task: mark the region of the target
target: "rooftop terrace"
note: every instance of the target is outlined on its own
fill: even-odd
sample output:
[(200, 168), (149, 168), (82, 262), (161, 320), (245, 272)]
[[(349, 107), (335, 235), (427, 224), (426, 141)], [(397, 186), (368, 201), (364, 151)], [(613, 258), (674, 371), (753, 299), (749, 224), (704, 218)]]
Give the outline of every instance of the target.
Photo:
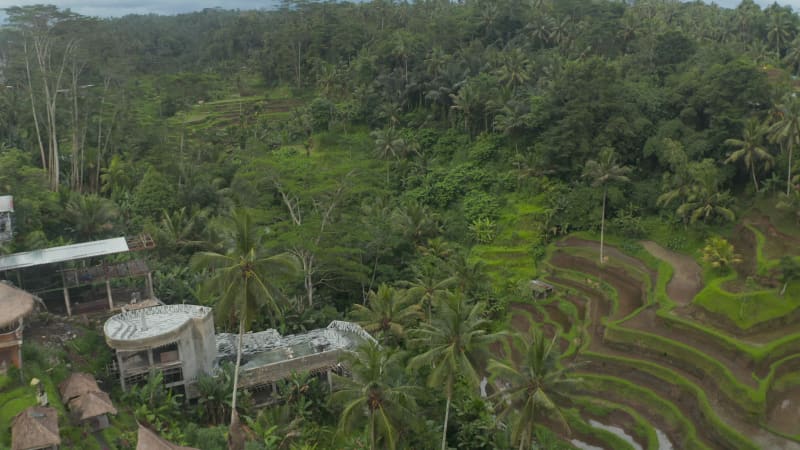
[(174, 332), (193, 319), (199, 319), (211, 314), (211, 308), (197, 305), (179, 304), (175, 305), (164, 305), (124, 312), (116, 315), (107, 320), (104, 326), (104, 332), (107, 338), (112, 341), (136, 341)]

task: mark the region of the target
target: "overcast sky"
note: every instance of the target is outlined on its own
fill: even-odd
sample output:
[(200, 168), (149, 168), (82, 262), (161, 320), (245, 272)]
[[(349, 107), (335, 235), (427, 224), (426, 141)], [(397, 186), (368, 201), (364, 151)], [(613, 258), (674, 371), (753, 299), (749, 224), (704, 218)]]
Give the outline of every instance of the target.
[[(205, 8), (222, 7), (226, 9), (255, 9), (270, 8), (278, 4), (279, 0), (48, 0), (0, 0), (0, 8), (5, 8), (11, 6), (47, 3), (56, 5), (62, 8), (69, 8), (74, 12), (84, 15), (101, 17), (118, 16), (129, 14), (174, 14), (201, 10)], [(734, 7), (739, 4), (741, 0), (717, 0), (717, 4), (727, 7)], [(779, 3), (791, 5), (795, 11), (800, 10), (800, 0), (779, 0)], [(773, 0), (755, 0), (763, 6), (771, 4)]]

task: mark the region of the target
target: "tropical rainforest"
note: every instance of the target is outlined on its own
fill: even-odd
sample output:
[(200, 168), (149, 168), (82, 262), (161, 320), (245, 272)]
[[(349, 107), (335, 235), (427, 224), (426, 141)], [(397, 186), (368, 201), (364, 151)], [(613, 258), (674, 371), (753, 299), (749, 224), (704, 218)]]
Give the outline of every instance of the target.
[[(154, 374), (146, 384), (124, 393), (106, 367), (113, 357), (101, 334), (102, 316), (68, 320), (43, 312), (35, 320), (70, 322), (77, 332), (59, 346), (25, 338), (23, 378), (15, 369), (0, 378), (0, 448), (10, 447), (12, 417), (36, 399), (28, 378), (40, 378), (61, 416), (63, 449), (134, 449), (137, 419), (175, 443), (204, 449), (585, 449), (800, 449), (800, 245), (800, 17), (788, 7), (743, 1), (735, 9), (678, 0), (515, 0), (322, 2), (286, 1), (273, 11), (210, 10), (173, 16), (139, 15), (99, 19), (44, 5), (5, 8), (7, 20), (0, 30), (0, 194), (14, 195), (14, 240), (2, 244), (2, 254), (147, 232), (158, 245), (147, 255), (161, 302), (213, 305), (220, 330), (236, 332), (274, 328), (286, 335), (325, 326), (334, 319), (356, 322), (378, 339), (344, 359), (345, 372), (328, 381), (298, 372), (279, 386), (269, 407), (255, 408), (249, 392), (234, 394), (238, 367), (226, 367), (214, 378), (200, 379), (201, 400), (187, 404)], [(106, 430), (96, 433), (70, 421), (54, 387), (77, 368), (95, 374), (120, 410)], [(232, 409), (245, 427), (229, 428)]]

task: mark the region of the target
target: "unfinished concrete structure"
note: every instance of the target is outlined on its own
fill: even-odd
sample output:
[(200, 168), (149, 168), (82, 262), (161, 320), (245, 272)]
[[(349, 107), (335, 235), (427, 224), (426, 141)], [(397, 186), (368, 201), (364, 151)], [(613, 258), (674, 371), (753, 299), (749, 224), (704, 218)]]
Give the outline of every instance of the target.
[(14, 210), (13, 197), (9, 195), (0, 196), (0, 242), (12, 240), (14, 235), (13, 230), (13, 218)]
[[(144, 382), (152, 370), (162, 371), (166, 387), (182, 390), (188, 400), (200, 395), (194, 388), (195, 383), (202, 374), (214, 374), (224, 361), (235, 362), (239, 335), (224, 333), (215, 335), (211, 308), (194, 305), (164, 305), (121, 313), (110, 318), (104, 325), (106, 341), (116, 351), (117, 365), (123, 390), (127, 390), (131, 385)], [(334, 321), (326, 328), (314, 330), (302, 334), (283, 336), (273, 329), (243, 335), (242, 357), (239, 387), (249, 389), (273, 389), (276, 382), (289, 376), (294, 372), (325, 373), (337, 369), (342, 352), (354, 350), (360, 343), (375, 340), (359, 326), (348, 322)]]
[[(332, 321), (327, 328), (311, 330), (306, 333), (282, 336), (274, 329), (244, 335), (239, 386), (245, 389), (274, 391), (276, 382), (289, 377), (294, 373), (306, 373), (326, 375), (340, 368), (339, 363), (344, 352), (352, 351), (365, 342), (375, 340), (357, 324), (341, 321)], [(219, 361), (235, 361), (238, 334), (218, 334), (217, 338)]]
[(104, 325), (104, 332), (107, 344), (116, 351), (116, 361), (123, 390), (127, 390), (131, 386), (145, 381), (151, 371), (156, 370), (162, 372), (167, 387), (186, 392), (187, 397), (191, 398), (191, 390), (187, 389), (202, 373), (211, 373), (217, 356), (213, 316), (211, 308), (195, 305), (178, 304), (180, 305), (163, 305), (129, 311), (115, 315), (108, 319)]
[(0, 282), (0, 373), (5, 373), (9, 367), (14, 366), (22, 369), (22, 355), (21, 350), (23, 339), (23, 333), (24, 317), (32, 312), (35, 304), (34, 296), (22, 290), (4, 283)]
[[(123, 305), (140, 300), (154, 299), (152, 273), (145, 261), (140, 258), (111, 263), (104, 258), (111, 255), (153, 248), (155, 244), (147, 234), (134, 237), (121, 237), (48, 248), (0, 256), (0, 276), (35, 294), (44, 300), (50, 311), (62, 311), (69, 314), (119, 309)], [(119, 279), (144, 279), (144, 287), (132, 288), (113, 285)]]

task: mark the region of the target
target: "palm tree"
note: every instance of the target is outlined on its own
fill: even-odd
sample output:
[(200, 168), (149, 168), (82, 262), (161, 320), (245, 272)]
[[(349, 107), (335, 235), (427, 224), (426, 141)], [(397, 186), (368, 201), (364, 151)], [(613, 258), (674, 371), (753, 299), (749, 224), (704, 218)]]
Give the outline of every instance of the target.
[(518, 449), (531, 448), (533, 436), (532, 432), (537, 418), (543, 413), (548, 413), (570, 430), (559, 407), (581, 380), (572, 376), (571, 367), (559, 367), (560, 356), (556, 344), (558, 336), (554, 336), (552, 340), (546, 339), (540, 329), (532, 329), (529, 335), (514, 335), (513, 346), (519, 350), (522, 358), (518, 364), (510, 360), (502, 361), (493, 359), (489, 361), (488, 367), (493, 383), (497, 378), (508, 387), (491, 396), (497, 400), (501, 418), (515, 413), (511, 436), (513, 444), (519, 443)]
[(796, 76), (800, 73), (800, 37), (796, 37), (791, 43), (786, 55), (784, 56), (783, 60), (788, 66), (791, 70), (791, 73)]
[(428, 350), (409, 361), (409, 367), (413, 369), (425, 366), (432, 367), (427, 381), (428, 387), (445, 389), (446, 403), (442, 439), (442, 450), (446, 450), (447, 429), (451, 402), (456, 381), (462, 378), (470, 387), (477, 387), (480, 381), (476, 368), (486, 346), (498, 336), (486, 333), (488, 321), (482, 318), (483, 308), (481, 304), (471, 304), (460, 294), (451, 294), (446, 296), (439, 302), (437, 315), (433, 317), (431, 323), (423, 323), (414, 334), (414, 342)]
[(716, 180), (709, 178), (704, 179), (696, 179), (694, 184), (689, 188), (687, 197), (684, 202), (677, 208), (676, 213), (688, 220), (689, 223), (693, 223), (702, 218), (703, 222), (708, 222), (709, 219), (713, 219), (717, 217), (730, 221), (734, 220), (735, 214), (729, 207), (733, 200), (728, 191), (719, 191)]
[(386, 284), (381, 284), (376, 292), (371, 290), (368, 295), (369, 307), (358, 304), (353, 304), (352, 317), (367, 331), (373, 333), (379, 333), (384, 343), (392, 336), (397, 340), (404, 339), (406, 326), (417, 321), (421, 317), (419, 305), (412, 303), (405, 290), (396, 289)]
[(118, 211), (116, 205), (111, 201), (97, 195), (83, 195), (75, 193), (70, 196), (65, 208), (65, 214), (68, 222), (70, 222), (79, 239), (87, 240), (94, 238), (113, 229), (115, 220), (118, 216)]
[(409, 298), (415, 299), (420, 307), (424, 307), (427, 312), (427, 322), (430, 323), (432, 318), (431, 311), (433, 303), (443, 295), (449, 292), (449, 288), (455, 284), (456, 280), (455, 276), (447, 276), (443, 278), (439, 275), (441, 271), (431, 264), (426, 264), (422, 268), (414, 267), (414, 278), (410, 281), (401, 282), (406, 287)]
[[(382, 160), (399, 159), (406, 146), (406, 142), (394, 127), (390, 127), (384, 130), (374, 130), (371, 134), (374, 140), (375, 150), (376, 155)], [(386, 171), (386, 183), (389, 184), (390, 168), (390, 164), (387, 164)]]
[(489, 279), (486, 270), (486, 266), (484, 262), (479, 259), (471, 260), (468, 252), (459, 252), (452, 256), (448, 261), (456, 288), (466, 295), (470, 295), (478, 292), (481, 288), (489, 283)]
[(162, 218), (159, 227), (155, 230), (156, 234), (159, 239), (159, 247), (166, 247), (169, 251), (178, 253), (185, 250), (199, 247), (204, 243), (199, 237), (207, 219), (207, 210), (202, 210), (198, 212), (189, 212), (185, 206), (179, 209), (171, 212), (162, 209)]
[(218, 317), (229, 324), (238, 323), (239, 335), (234, 373), (231, 413), (232, 424), (236, 413), (237, 390), (241, 356), (243, 335), (263, 306), (274, 314), (269, 317), (274, 326), (274, 318), (281, 313), (277, 300), (279, 293), (273, 281), (280, 275), (290, 275), (299, 271), (296, 259), (288, 253), (266, 256), (263, 250), (265, 233), (262, 228), (256, 226), (251, 215), (244, 209), (236, 209), (231, 212), (230, 224), (223, 231), (223, 246), (227, 249), (224, 254), (207, 251), (195, 253), (189, 262), (194, 270), (207, 270), (208, 277), (199, 290), (200, 296), (208, 298), (213, 296)]
[(761, 146), (761, 140), (765, 131), (758, 121), (752, 119), (747, 121), (743, 134), (742, 139), (726, 139), (725, 144), (738, 148), (725, 160), (725, 164), (742, 160), (746, 168), (751, 171), (752, 176), (756, 192), (759, 192), (759, 187), (756, 175), (756, 166), (758, 161), (764, 161), (764, 166), (768, 169), (773, 162), (773, 158), (765, 148)]
[(603, 194), (601, 223), (600, 250), (600, 263), (604, 264), (604, 230), (605, 214), (608, 184), (615, 181), (620, 182), (626, 182), (630, 180), (626, 175), (632, 170), (626, 166), (618, 166), (616, 159), (616, 154), (612, 148), (606, 147), (601, 150), (598, 161), (590, 160), (586, 163), (582, 176), (591, 180), (592, 187), (603, 187)]
[(781, 50), (791, 37), (793, 25), (785, 12), (781, 10), (771, 16), (767, 35), (768, 41), (775, 46), (775, 53), (779, 59), (781, 56)]
[(522, 50), (518, 48), (515, 48), (502, 55), (502, 64), (496, 71), (498, 78), (502, 82), (508, 87), (516, 91), (518, 87), (525, 84), (530, 78), (530, 61)]
[(351, 429), (353, 425), (366, 416), (368, 436), (371, 450), (379, 448), (379, 442), (383, 443), (382, 447), (392, 449), (396, 447), (397, 437), (401, 424), (415, 424), (416, 410), (415, 396), (418, 392), (418, 388), (404, 384), (401, 360), (403, 353), (397, 353), (368, 342), (353, 353), (345, 356), (345, 363), (352, 374), (351, 378), (333, 375), (334, 391), (331, 396), (331, 403), (344, 405), (340, 418), (339, 427), (340, 433)]
[(470, 83), (464, 83), (460, 88), (456, 94), (449, 94), (453, 104), (451, 107), (452, 110), (461, 112), (464, 120), (464, 129), (471, 137), (472, 133), (470, 124), (479, 109), (479, 95), (476, 88)]
[(789, 195), (791, 189), (793, 148), (800, 143), (800, 100), (792, 95), (787, 95), (784, 99), (784, 103), (776, 106), (778, 120), (769, 127), (767, 131), (769, 137), (772, 142), (776, 142), (780, 144), (782, 149), (787, 152), (788, 160), (788, 172), (787, 179), (786, 194)]

